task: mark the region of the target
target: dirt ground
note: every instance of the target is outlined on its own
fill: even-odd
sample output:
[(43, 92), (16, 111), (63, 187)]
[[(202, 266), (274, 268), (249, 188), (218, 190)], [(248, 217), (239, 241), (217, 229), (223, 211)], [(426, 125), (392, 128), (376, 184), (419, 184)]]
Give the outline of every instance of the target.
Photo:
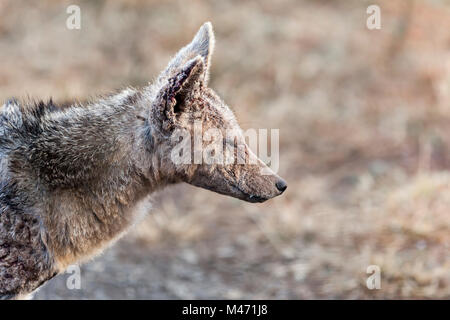
[[(287, 179), (289, 188), (282, 196), (262, 204), (250, 204), (186, 185), (170, 187), (154, 195), (154, 207), (145, 220), (105, 253), (81, 267), (81, 290), (70, 290), (65, 286), (70, 274), (59, 275), (36, 294), (35, 299), (193, 299), (200, 298), (221, 299), (311, 299), (450, 298), (450, 6), (448, 1), (403, 0), (369, 1), (354, 0), (314, 1), (289, 0), (235, 1), (11, 1), (0, 1), (0, 98), (19, 97), (53, 98), (58, 101), (82, 100), (129, 85), (143, 86), (154, 78), (178, 49), (189, 41), (203, 22), (212, 21), (216, 35), (216, 50), (213, 57), (210, 84), (233, 109), (243, 128), (280, 128), (280, 175)], [(366, 26), (367, 6), (375, 3), (381, 7), (381, 30), (369, 30)], [(68, 30), (66, 7), (77, 3), (81, 9), (81, 30)], [(381, 273), (381, 289), (369, 290), (366, 285), (369, 265), (379, 266)]]

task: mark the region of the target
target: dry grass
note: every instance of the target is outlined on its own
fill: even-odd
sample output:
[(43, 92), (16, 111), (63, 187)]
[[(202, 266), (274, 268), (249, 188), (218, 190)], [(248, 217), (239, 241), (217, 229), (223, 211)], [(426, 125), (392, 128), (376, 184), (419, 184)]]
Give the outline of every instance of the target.
[[(280, 128), (281, 175), (288, 179), (289, 188), (283, 196), (261, 205), (249, 204), (184, 185), (169, 188), (155, 197), (155, 210), (131, 235), (83, 269), (83, 290), (71, 291), (64, 288), (64, 275), (38, 293), (38, 298), (366, 298), (450, 298), (449, 218), (450, 198), (450, 54), (450, 9), (445, 1), (378, 1), (382, 9), (382, 30), (369, 32), (365, 26), (367, 1), (284, 1), (215, 1), (211, 2), (155, 1), (79, 2), (82, 10), (82, 30), (70, 31), (65, 28), (66, 4), (56, 1), (29, 2), (3, 1), (0, 6), (0, 73), (1, 99), (13, 95), (81, 99), (127, 85), (143, 85), (154, 77), (178, 48), (188, 42), (200, 24), (209, 19), (215, 26), (217, 42), (213, 63), (211, 84), (233, 108), (244, 128)], [(382, 289), (371, 291), (366, 288), (366, 267), (371, 264), (379, 265), (382, 272)]]

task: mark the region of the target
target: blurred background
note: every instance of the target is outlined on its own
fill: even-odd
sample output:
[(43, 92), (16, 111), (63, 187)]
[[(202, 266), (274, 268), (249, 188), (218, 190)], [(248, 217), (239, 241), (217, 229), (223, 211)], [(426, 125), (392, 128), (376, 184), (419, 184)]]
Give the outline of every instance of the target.
[[(210, 84), (233, 109), (243, 128), (280, 128), (280, 175), (287, 179), (289, 188), (282, 196), (262, 204), (251, 204), (185, 185), (167, 188), (154, 196), (154, 209), (141, 224), (101, 256), (81, 267), (81, 290), (69, 290), (66, 285), (69, 274), (60, 275), (37, 293), (36, 299), (145, 299), (261, 299), (450, 298), (450, 1), (403, 0), (377, 1), (346, 0), (218, 1), (23, 1), (1, 0), (0, 5), (0, 98), (17, 97), (53, 98), (57, 101), (81, 100), (110, 92), (128, 85), (143, 86), (154, 78), (179, 48), (188, 43), (203, 22), (212, 21), (216, 36), (216, 49), (213, 57)], [(67, 8), (71, 3), (81, 7), (81, 30), (66, 29)], [(381, 30), (368, 30), (366, 7), (377, 3), (381, 9)], [(366, 285), (368, 265), (378, 265), (381, 270), (381, 290), (369, 290)]]

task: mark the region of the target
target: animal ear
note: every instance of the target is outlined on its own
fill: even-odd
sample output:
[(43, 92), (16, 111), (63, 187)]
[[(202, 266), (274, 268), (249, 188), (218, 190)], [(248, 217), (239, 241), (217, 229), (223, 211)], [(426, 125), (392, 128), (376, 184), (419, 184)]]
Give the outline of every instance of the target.
[(211, 57), (213, 53), (215, 45), (215, 39), (211, 22), (206, 22), (201, 27), (192, 41), (188, 46), (189, 46), (193, 53), (200, 55), (204, 59), (205, 67), (205, 71), (209, 72)]
[(185, 100), (188, 94), (193, 90), (196, 85), (199, 85), (199, 80), (204, 74), (205, 67), (203, 58), (201, 56), (197, 56), (187, 62), (173, 75), (169, 78), (159, 91), (155, 100), (154, 101), (152, 109), (155, 115), (163, 125), (163, 129), (170, 129), (170, 126), (176, 121), (176, 116), (185, 110)]
[(186, 62), (198, 56), (200, 56), (203, 60), (204, 66), (203, 75), (198, 79), (206, 85), (208, 80), (211, 58), (214, 48), (215, 40), (211, 22), (205, 22), (200, 28), (191, 42), (180, 50), (170, 62), (165, 71), (164, 70), (159, 79), (168, 78), (179, 72), (180, 68), (184, 66)]

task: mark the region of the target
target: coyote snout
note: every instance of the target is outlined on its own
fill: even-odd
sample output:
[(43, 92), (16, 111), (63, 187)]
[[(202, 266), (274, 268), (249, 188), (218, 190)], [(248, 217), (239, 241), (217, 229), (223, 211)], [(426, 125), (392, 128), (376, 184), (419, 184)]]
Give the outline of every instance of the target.
[(253, 164), (245, 163), (241, 164), (225, 165), (218, 164), (214, 165), (201, 165), (196, 168), (191, 178), (187, 178), (186, 182), (216, 192), (250, 202), (262, 202), (282, 194), (287, 188), (286, 182), (274, 172), (252, 153), (248, 146), (245, 143), (242, 147), (237, 147), (237, 150), (243, 150), (247, 156), (248, 162), (254, 162)]
[(193, 185), (250, 202), (263, 202), (277, 196), (282, 194), (287, 188), (286, 182), (276, 174), (266, 175), (260, 173), (261, 168), (257, 165), (242, 165), (242, 167), (234, 168), (229, 168), (225, 166), (218, 166), (209, 170), (207, 169), (199, 168), (191, 179), (186, 182)]
[(254, 203), (258, 202), (261, 203), (272, 198), (282, 194), (287, 188), (286, 182), (277, 175), (269, 176), (264, 180), (260, 178), (255, 177), (254, 180), (261, 180), (263, 181), (255, 181), (255, 186), (247, 186), (247, 182), (245, 187), (237, 187), (238, 194), (236, 195), (231, 194), (231, 195), (243, 200)]

